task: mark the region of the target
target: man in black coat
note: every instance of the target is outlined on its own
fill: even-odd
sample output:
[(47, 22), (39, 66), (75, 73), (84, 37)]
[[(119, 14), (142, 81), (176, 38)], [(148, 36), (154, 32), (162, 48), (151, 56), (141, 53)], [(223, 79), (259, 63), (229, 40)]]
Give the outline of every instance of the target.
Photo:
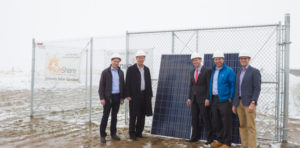
[(130, 139), (135, 140), (136, 140), (136, 136), (137, 137), (143, 138), (142, 133), (144, 128), (145, 120), (145, 116), (151, 116), (152, 114), (151, 101), (153, 95), (152, 92), (151, 77), (149, 68), (142, 63), (144, 63), (146, 54), (141, 50), (136, 53), (136, 64), (133, 65), (128, 68), (126, 75), (126, 88), (127, 92), (126, 94), (129, 101), (129, 110), (130, 114), (129, 131)]
[(112, 139), (116, 140), (120, 140), (120, 139), (116, 134), (117, 114), (119, 110), (120, 104), (124, 104), (125, 90), (124, 72), (120, 69), (119, 64), (121, 60), (121, 58), (119, 54), (116, 53), (112, 55), (111, 60), (111, 65), (102, 72), (99, 87), (98, 93), (99, 93), (101, 103), (104, 107), (103, 111), (103, 115), (100, 126), (100, 130), (101, 142), (104, 143), (106, 142), (105, 136), (107, 135), (105, 131), (106, 129), (110, 111), (112, 111), (111, 116), (111, 121), (110, 130)]
[(192, 116), (192, 133), (191, 138), (187, 141), (190, 142), (194, 142), (198, 141), (201, 135), (201, 131), (199, 126), (200, 124), (200, 118), (203, 121), (206, 132), (206, 137), (207, 141), (204, 145), (209, 145), (213, 140), (212, 135), (211, 118), (210, 116), (209, 97), (210, 79), (211, 71), (203, 66), (201, 65), (202, 59), (201, 55), (198, 53), (194, 53), (191, 55), (191, 59), (195, 68), (191, 72), (190, 77), (189, 94), (189, 98), (187, 101), (187, 106), (191, 106)]

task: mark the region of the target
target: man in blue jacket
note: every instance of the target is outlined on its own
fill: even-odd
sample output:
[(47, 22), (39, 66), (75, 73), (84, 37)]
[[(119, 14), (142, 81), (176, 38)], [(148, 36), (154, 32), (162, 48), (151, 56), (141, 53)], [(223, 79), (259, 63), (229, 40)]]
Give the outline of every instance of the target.
[(210, 103), (212, 103), (211, 109), (213, 116), (213, 122), (211, 122), (215, 125), (216, 137), (216, 141), (210, 144), (212, 146), (223, 148), (230, 148), (232, 140), (232, 100), (234, 96), (235, 86), (235, 74), (233, 70), (228, 66), (224, 62), (224, 53), (219, 51), (215, 51), (213, 55), (215, 65), (212, 69), (210, 84)]
[(249, 65), (251, 57), (249, 53), (245, 51), (241, 51), (239, 55), (240, 63), (242, 67), (240, 71), (237, 73), (235, 89), (235, 97), (234, 97), (232, 110), (235, 114), (237, 113), (239, 118), (240, 126), (239, 130), (241, 138), (242, 148), (256, 148), (256, 128), (255, 124), (256, 110), (256, 105), (260, 94), (261, 88), (261, 75), (259, 70)]

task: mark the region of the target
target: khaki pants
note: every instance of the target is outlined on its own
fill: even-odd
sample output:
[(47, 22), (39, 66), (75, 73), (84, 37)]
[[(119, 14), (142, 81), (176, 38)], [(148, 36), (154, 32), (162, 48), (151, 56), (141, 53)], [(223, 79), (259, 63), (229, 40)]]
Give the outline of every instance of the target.
[(242, 102), (243, 101), (239, 100), (239, 104), (237, 108), (237, 112), (239, 119), (240, 124), (240, 128), (239, 129), (241, 138), (242, 148), (256, 148), (256, 127), (255, 123), (256, 113), (256, 107), (255, 107), (253, 112), (251, 113), (248, 112), (248, 110), (249, 106), (243, 106)]

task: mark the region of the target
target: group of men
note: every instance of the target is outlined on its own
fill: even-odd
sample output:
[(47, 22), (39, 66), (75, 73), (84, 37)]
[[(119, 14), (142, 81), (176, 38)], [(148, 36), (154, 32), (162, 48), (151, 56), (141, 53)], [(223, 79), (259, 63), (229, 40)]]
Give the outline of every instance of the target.
[[(211, 146), (223, 148), (230, 148), (232, 141), (232, 113), (237, 114), (239, 118), (240, 125), (239, 129), (241, 138), (242, 148), (256, 148), (256, 128), (255, 124), (256, 112), (256, 107), (261, 88), (261, 75), (259, 70), (249, 65), (251, 58), (250, 54), (246, 51), (241, 51), (239, 54), (239, 60), (242, 68), (238, 71), (236, 76), (232, 68), (223, 63), (225, 59), (224, 53), (217, 51), (213, 55), (214, 65), (211, 70), (202, 65), (202, 56), (198, 53), (192, 53), (191, 58), (194, 68), (191, 72), (189, 97), (187, 101), (187, 106), (191, 106), (192, 116), (192, 133), (191, 138), (187, 141), (191, 142), (195, 142), (199, 140), (200, 136), (200, 118), (203, 121), (207, 140), (205, 144), (206, 146), (210, 145)], [(215, 128), (216, 134), (216, 139), (213, 138), (212, 128)]]
[[(189, 97), (186, 102), (187, 106), (191, 106), (192, 116), (192, 132), (191, 137), (187, 142), (195, 142), (199, 140), (201, 132), (200, 125), (201, 118), (204, 124), (207, 140), (205, 145), (210, 145), (215, 147), (230, 148), (232, 141), (232, 113), (237, 114), (239, 118), (240, 126), (240, 135), (243, 148), (256, 148), (256, 129), (255, 125), (256, 107), (261, 88), (261, 76), (259, 70), (249, 65), (251, 58), (250, 54), (244, 50), (239, 53), (239, 59), (242, 67), (238, 72), (236, 76), (232, 68), (224, 64), (224, 53), (217, 51), (212, 55), (215, 65), (212, 69), (207, 68), (202, 65), (202, 56), (198, 53), (193, 53), (190, 57), (195, 68), (190, 73)], [(151, 77), (149, 68), (144, 65), (146, 54), (142, 50), (138, 50), (135, 56), (136, 60), (136, 64), (128, 67), (126, 75), (126, 83), (123, 72), (119, 66), (121, 59), (120, 55), (116, 53), (111, 56), (111, 65), (102, 72), (100, 81), (99, 92), (101, 103), (104, 107), (102, 120), (100, 126), (101, 143), (106, 143), (106, 129), (110, 111), (111, 113), (111, 123), (110, 127), (111, 137), (114, 140), (120, 140), (116, 133), (117, 115), (120, 105), (124, 103), (126, 97), (129, 101), (129, 112), (130, 116), (129, 129), (129, 133), (130, 139), (135, 140), (138, 138), (143, 138), (142, 134), (145, 122), (145, 116), (152, 116), (151, 100), (153, 96), (152, 92)], [(215, 128), (217, 138), (213, 138), (213, 128)]]

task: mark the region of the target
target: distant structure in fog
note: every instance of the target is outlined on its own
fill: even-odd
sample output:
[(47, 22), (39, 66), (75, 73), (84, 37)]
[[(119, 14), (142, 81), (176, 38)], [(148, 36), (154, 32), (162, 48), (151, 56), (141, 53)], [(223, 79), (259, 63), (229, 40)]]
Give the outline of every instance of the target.
[(297, 77), (300, 77), (300, 69), (290, 69), (290, 74), (291, 74)]

